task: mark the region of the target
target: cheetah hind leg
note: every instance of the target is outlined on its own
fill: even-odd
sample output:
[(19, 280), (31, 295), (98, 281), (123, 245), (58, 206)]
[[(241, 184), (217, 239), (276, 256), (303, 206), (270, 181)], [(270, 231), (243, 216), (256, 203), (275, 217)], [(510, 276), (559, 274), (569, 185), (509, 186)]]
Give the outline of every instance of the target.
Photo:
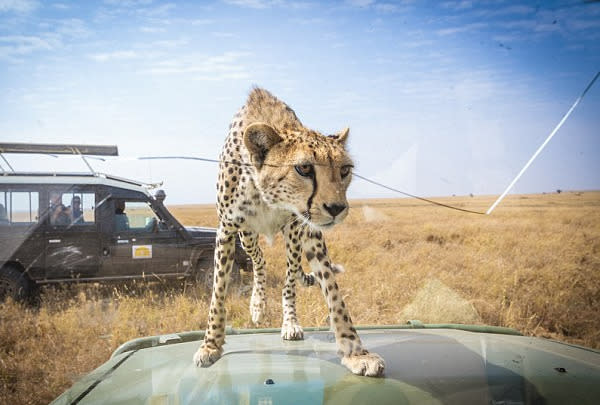
[(265, 272), (265, 263), (262, 251), (258, 244), (258, 234), (253, 232), (240, 232), (239, 235), (242, 245), (247, 254), (251, 257), (253, 264), (253, 281), (252, 294), (249, 308), (252, 321), (256, 326), (264, 320), (266, 307), (265, 287), (266, 283)]
[[(314, 272), (309, 272), (311, 273), (302, 273), (299, 277), (299, 279), (301, 283), (304, 287), (308, 287), (316, 285), (315, 284), (315, 276)], [(332, 262), (331, 269), (334, 274), (338, 274), (343, 273), (345, 272), (345, 268), (340, 264), (337, 264), (333, 263)]]
[[(296, 321), (292, 322), (288, 321), (282, 325), (281, 336), (284, 340), (303, 340), (304, 334), (302, 327)], [(314, 272), (306, 273), (302, 272), (298, 277), (299, 280), (304, 287), (309, 287), (314, 286), (316, 281), (315, 277)], [(334, 273), (341, 273), (345, 271), (343, 266), (338, 264), (334, 264), (330, 267)]]

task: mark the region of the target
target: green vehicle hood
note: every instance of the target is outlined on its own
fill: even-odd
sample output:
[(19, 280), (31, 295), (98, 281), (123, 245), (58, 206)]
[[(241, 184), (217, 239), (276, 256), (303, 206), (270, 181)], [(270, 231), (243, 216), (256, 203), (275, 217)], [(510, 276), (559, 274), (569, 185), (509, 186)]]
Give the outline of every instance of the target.
[(339, 363), (333, 334), (325, 330), (306, 330), (304, 341), (283, 341), (274, 330), (230, 332), (223, 357), (209, 368), (197, 368), (192, 361), (202, 333), (194, 332), (141, 339), (129, 342), (118, 349), (110, 360), (80, 381), (53, 402), (57, 404), (283, 404), (561, 404), (600, 404), (600, 352), (542, 339), (520, 336), (513, 330), (495, 330), (501, 333), (485, 333), (453, 329), (410, 329), (389, 327), (364, 329), (359, 333), (366, 348), (381, 355), (386, 361), (385, 378), (367, 378), (353, 375)]

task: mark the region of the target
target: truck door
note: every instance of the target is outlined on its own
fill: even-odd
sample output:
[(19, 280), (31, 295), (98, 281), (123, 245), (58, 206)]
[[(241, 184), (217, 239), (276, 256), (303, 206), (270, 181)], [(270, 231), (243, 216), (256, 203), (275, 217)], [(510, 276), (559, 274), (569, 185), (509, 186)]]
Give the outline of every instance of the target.
[(108, 206), (112, 208), (112, 231), (106, 240), (107, 246), (102, 270), (103, 276), (123, 278), (136, 277), (150, 277), (181, 274), (185, 270), (182, 265), (181, 260), (182, 251), (179, 246), (184, 242), (175, 230), (165, 229), (160, 226), (160, 220), (147, 202), (138, 200), (118, 199), (110, 199)]
[(40, 187), (35, 185), (2, 185), (0, 189), (0, 263), (11, 261), (19, 261), (26, 270), (30, 279), (35, 280), (44, 277), (43, 265), (45, 245), (43, 231), (40, 227)]
[(47, 215), (45, 215), (45, 224), (44, 241), (46, 245), (45, 252), (45, 279), (86, 279), (95, 277), (99, 270), (99, 250), (100, 245), (95, 212), (96, 200), (95, 193), (91, 190), (82, 190), (72, 189), (67, 191), (62, 190), (50, 190), (48, 194), (49, 201)]

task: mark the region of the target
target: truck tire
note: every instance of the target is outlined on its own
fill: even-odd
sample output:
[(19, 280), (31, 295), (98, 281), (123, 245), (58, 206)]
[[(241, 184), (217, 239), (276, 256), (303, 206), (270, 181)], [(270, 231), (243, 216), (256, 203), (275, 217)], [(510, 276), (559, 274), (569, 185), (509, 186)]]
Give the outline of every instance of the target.
[[(213, 286), (214, 268), (212, 261), (202, 261), (196, 266), (195, 273), (195, 281), (197, 285), (205, 287), (207, 290), (211, 291)], [(240, 273), (238, 264), (234, 262), (231, 275), (229, 284), (239, 284), (240, 280)]]
[(16, 266), (7, 265), (0, 269), (0, 302), (5, 301), (9, 297), (18, 302), (24, 302), (31, 297), (33, 289), (33, 284), (26, 275), (21, 272)]
[(201, 261), (196, 265), (194, 273), (194, 280), (197, 286), (201, 286), (209, 290), (212, 288), (213, 282), (214, 266), (208, 261)]

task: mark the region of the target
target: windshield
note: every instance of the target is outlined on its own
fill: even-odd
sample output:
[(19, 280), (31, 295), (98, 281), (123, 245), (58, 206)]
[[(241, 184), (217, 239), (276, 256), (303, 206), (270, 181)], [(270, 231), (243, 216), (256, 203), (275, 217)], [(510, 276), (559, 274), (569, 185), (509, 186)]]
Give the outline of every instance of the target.
[[(235, 250), (234, 276), (225, 305), (227, 326), (280, 328), (286, 315), (281, 303), (289, 265), (296, 260), (307, 275), (316, 256), (286, 251), (286, 241), (279, 230), (303, 220), (321, 225), (330, 267), (354, 325), (405, 324), (409, 319), (434, 324), (471, 324), (511, 327), (525, 334), (599, 349), (600, 263), (600, 114), (600, 2), (579, 0), (535, 1), (409, 1), (353, 0), (335, 2), (248, 0), (199, 2), (157, 1), (42, 2), (33, 0), (0, 1), (0, 143), (117, 145), (118, 156), (87, 155), (48, 153), (0, 153), (0, 281), (3, 302), (0, 306), (0, 396), (11, 403), (47, 403), (105, 360), (124, 342), (139, 337), (208, 328), (215, 244), (203, 246), (156, 216), (162, 203), (181, 225), (261, 231), (258, 244), (264, 254), (264, 313), (249, 312), (253, 283), (251, 257)], [(326, 327), (333, 321), (321, 288), (303, 286), (299, 278), (293, 295), (299, 326)], [(242, 122), (249, 110), (240, 110), (256, 88), (264, 89), (293, 110), (281, 109), (280, 123), (267, 122), (265, 103), (251, 117), (274, 128), (254, 126), (260, 136), (243, 138), (250, 123)], [(313, 151), (317, 142), (278, 155), (296, 121), (326, 136), (328, 152)], [(254, 205), (256, 201), (297, 216), (279, 223), (276, 215)], [(128, 183), (105, 177), (101, 173), (137, 181)]]

